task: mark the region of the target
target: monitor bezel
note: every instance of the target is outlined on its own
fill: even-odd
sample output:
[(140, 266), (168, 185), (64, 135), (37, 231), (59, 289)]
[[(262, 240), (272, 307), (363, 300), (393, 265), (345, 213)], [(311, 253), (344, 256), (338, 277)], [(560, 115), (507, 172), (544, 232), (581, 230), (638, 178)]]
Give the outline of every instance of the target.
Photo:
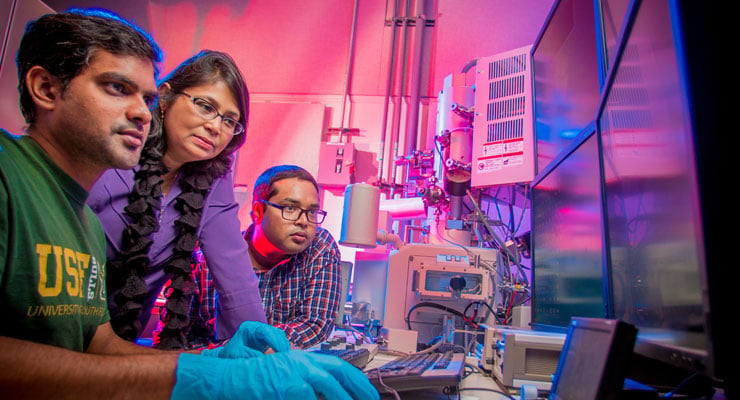
[[(597, 143), (599, 168), (601, 172), (601, 145), (596, 123), (592, 121), (578, 134), (565, 150), (560, 153), (531, 183), (531, 196), (530, 203), (532, 208), (530, 226), (534, 227), (535, 210), (534, 194), (538, 186), (575, 153), (589, 140), (595, 137)], [(545, 332), (565, 333), (569, 330), (570, 324), (558, 325), (538, 322), (535, 316), (537, 299), (536, 294), (536, 270), (535, 260), (537, 248), (535, 234), (530, 237), (531, 242), (532, 278), (531, 317), (530, 317), (532, 329)], [(602, 305), (604, 318), (611, 318), (611, 286), (608, 279), (605, 247), (604, 206), (603, 187), (599, 187), (599, 201), (601, 209), (602, 250), (601, 254), (602, 280)], [(603, 173), (600, 172), (600, 184), (603, 185)]]
[[(551, 25), (555, 16), (562, 4), (565, 0), (555, 0), (547, 16), (543, 25), (537, 35), (530, 50), (530, 57), (532, 68), (531, 81), (532, 79), (532, 95), (531, 99), (532, 113), (532, 130), (536, 136), (533, 145), (535, 169), (535, 176), (539, 176), (549, 170), (549, 166), (556, 164), (558, 160), (562, 161), (562, 154), (569, 152), (573, 144), (577, 142), (582, 133), (582, 131), (571, 140), (549, 164), (545, 165), (539, 165), (539, 153), (537, 135), (537, 88), (535, 80), (537, 75), (535, 60), (540, 49), (542, 40), (550, 30)], [(604, 63), (604, 58), (602, 44), (602, 36), (599, 30), (601, 26), (599, 21), (600, 13), (596, 5), (599, 0), (593, 0), (594, 30), (594, 37), (595, 45), (594, 54), (596, 58), (596, 64), (598, 69), (597, 76), (599, 91), (603, 88), (603, 76), (605, 76)], [(581, 130), (586, 130), (592, 122), (590, 120)], [(595, 115), (597, 108), (593, 110)]]
[[(718, 315), (718, 310), (726, 308), (719, 303), (717, 289), (723, 279), (715, 277), (709, 281), (707, 262), (709, 256), (706, 245), (709, 233), (706, 228), (706, 214), (708, 205), (701, 201), (700, 205), (702, 224), (702, 232), (698, 238), (697, 248), (703, 252), (698, 265), (700, 277), (705, 285), (701, 288), (704, 293), (709, 293), (709, 296), (702, 296), (706, 350), (683, 347), (639, 334), (635, 346), (634, 351), (637, 356), (653, 360), (685, 370), (717, 378), (715, 335), (721, 330), (720, 325), (727, 326), (727, 322), (721, 322), (722, 317)], [(685, 6), (691, 1), (675, 0), (668, 0), (671, 13), (672, 24), (681, 90), (683, 94), (684, 115), (690, 118), (689, 128), (695, 146), (704, 142), (703, 136), (708, 135), (707, 130), (700, 127), (702, 121), (698, 121), (693, 106), (700, 104), (701, 99), (708, 96), (695, 97), (697, 84), (690, 79), (687, 68), (685, 28), (687, 24), (685, 19), (692, 18), (686, 14)], [(602, 130), (598, 123), (606, 108), (610, 92), (613, 86), (633, 28), (640, 11), (642, 0), (633, 0), (630, 5), (618, 46), (605, 83), (596, 117), (597, 127), (601, 142)], [(611, 287), (611, 261), (606, 204), (604, 201), (604, 232), (606, 265), (608, 281)], [(697, 182), (697, 188), (703, 193), (711, 189)], [(613, 299), (611, 296), (609, 315), (614, 316)], [(602, 185), (606, 184), (603, 165), (602, 166)], [(702, 167), (696, 159), (694, 167), (697, 171)], [(704, 32), (697, 33), (698, 27), (694, 27), (694, 34), (704, 35)], [(709, 164), (711, 170), (717, 170), (717, 165)], [(601, 195), (605, 195), (604, 187)], [(699, 175), (705, 176), (706, 172)], [(679, 10), (684, 7), (684, 11)]]

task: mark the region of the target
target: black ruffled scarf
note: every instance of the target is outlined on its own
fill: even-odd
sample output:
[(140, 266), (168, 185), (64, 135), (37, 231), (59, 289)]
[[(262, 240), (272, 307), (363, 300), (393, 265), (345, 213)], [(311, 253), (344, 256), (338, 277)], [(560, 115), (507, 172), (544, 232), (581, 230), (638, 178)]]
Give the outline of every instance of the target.
[[(152, 243), (151, 234), (160, 228), (154, 211), (160, 209), (162, 177), (168, 171), (158, 157), (145, 150), (141, 156), (140, 169), (135, 173), (133, 190), (129, 197), (129, 204), (124, 210), (134, 221), (124, 228), (121, 256), (108, 264), (108, 286), (109, 296), (117, 306), (117, 310), (111, 315), (111, 324), (115, 332), (124, 339), (134, 341), (143, 329), (139, 320), (147, 293), (146, 285), (143, 278), (149, 269), (151, 262), (147, 253)], [(175, 200), (175, 209), (180, 212), (180, 218), (175, 221), (177, 236), (173, 253), (163, 265), (164, 271), (170, 275), (170, 286), (165, 289), (166, 303), (159, 315), (164, 325), (155, 346), (162, 349), (182, 349), (188, 346), (187, 334), (190, 327), (189, 314), (192, 297), (195, 292), (195, 287), (191, 272), (191, 257), (198, 241), (197, 232), (205, 199), (215, 176), (209, 170), (193, 168), (182, 173), (179, 182), (182, 192)]]

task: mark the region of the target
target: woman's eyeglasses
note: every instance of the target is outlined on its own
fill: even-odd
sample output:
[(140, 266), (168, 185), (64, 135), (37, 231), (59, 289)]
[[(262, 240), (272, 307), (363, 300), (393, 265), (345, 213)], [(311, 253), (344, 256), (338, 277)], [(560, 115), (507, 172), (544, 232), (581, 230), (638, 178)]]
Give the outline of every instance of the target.
[(197, 113), (205, 119), (212, 120), (218, 117), (222, 118), (221, 130), (232, 135), (238, 135), (244, 132), (245, 128), (238, 120), (222, 114), (218, 112), (217, 108), (205, 99), (193, 96), (185, 92), (178, 92), (178, 94), (183, 95), (190, 98)]

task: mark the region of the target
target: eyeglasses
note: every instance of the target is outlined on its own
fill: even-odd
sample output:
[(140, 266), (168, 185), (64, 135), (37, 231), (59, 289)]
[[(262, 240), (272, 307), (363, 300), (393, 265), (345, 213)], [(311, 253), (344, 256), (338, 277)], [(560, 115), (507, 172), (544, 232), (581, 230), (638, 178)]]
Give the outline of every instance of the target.
[(218, 112), (217, 108), (205, 99), (193, 96), (185, 92), (179, 92), (178, 94), (183, 95), (190, 98), (193, 103), (198, 114), (205, 119), (212, 120), (218, 117), (222, 118), (221, 130), (232, 135), (238, 135), (244, 132), (245, 129), (243, 124), (233, 118), (224, 115)]
[(282, 205), (263, 200), (264, 203), (281, 210), (282, 218), (289, 221), (298, 221), (304, 212), (306, 214), (308, 222), (316, 224), (321, 224), (324, 220), (327, 214), (326, 211), (318, 209), (303, 209), (299, 207), (291, 205)]

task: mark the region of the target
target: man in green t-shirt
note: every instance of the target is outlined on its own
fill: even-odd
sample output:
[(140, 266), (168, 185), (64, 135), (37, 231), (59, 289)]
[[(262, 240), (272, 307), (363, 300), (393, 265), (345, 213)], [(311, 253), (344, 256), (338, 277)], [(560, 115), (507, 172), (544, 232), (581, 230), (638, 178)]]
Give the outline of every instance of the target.
[[(233, 398), (284, 398), (318, 392), (327, 399), (378, 398), (363, 373), (339, 359), (292, 351), (282, 332), (263, 323), (245, 323), (227, 345), (198, 354), (166, 352), (135, 345), (116, 336), (110, 326), (105, 296), (105, 240), (100, 224), (84, 201), (93, 184), (107, 168), (134, 168), (150, 129), (151, 111), (157, 97), (155, 78), (162, 53), (145, 32), (114, 15), (103, 10), (75, 10), (63, 13), (46, 15), (28, 24), (17, 55), (21, 109), (28, 125), (26, 135), (14, 136), (0, 129), (0, 308), (4, 312), (0, 324), (0, 396), (4, 398)], [(276, 354), (263, 354), (270, 347)]]

